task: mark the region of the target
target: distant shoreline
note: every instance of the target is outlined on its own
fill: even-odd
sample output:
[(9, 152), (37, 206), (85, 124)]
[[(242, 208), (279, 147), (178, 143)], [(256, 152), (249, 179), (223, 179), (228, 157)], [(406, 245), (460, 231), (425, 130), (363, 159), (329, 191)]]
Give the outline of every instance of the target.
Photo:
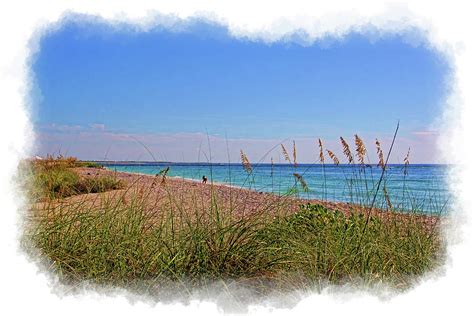
[[(221, 166), (230, 165), (232, 166), (241, 165), (241, 162), (211, 162), (213, 163), (205, 162), (182, 162), (160, 161), (129, 161), (93, 160), (79, 160), (85, 162), (91, 162), (106, 165), (131, 165), (129, 166), (138, 165), (193, 165), (214, 166), (212, 165)], [(454, 164), (421, 163), (410, 163), (409, 167), (410, 166), (454, 166)], [(360, 166), (359, 164), (355, 164), (341, 163), (338, 165), (331, 163), (326, 163), (325, 166)], [(298, 163), (298, 166), (317, 166), (322, 165), (321, 163)], [(293, 166), (293, 164), (287, 163), (273, 163), (274, 167), (275, 166)], [(404, 164), (400, 163), (388, 163), (387, 166), (404, 166)], [(267, 162), (263, 163), (254, 163), (251, 165), (266, 165), (270, 166), (272, 163)], [(376, 167), (379, 165), (375, 163), (371, 164), (368, 163), (364, 166)]]
[[(210, 190), (210, 188), (215, 188), (221, 197), (228, 198), (229, 189), (233, 191), (236, 196), (241, 195), (250, 198), (245, 202), (257, 207), (261, 201), (269, 197), (275, 200), (290, 202), (293, 206), (295, 211), (298, 209), (299, 205), (309, 203), (320, 204), (331, 210), (338, 210), (348, 215), (352, 212), (363, 212), (363, 206), (353, 203), (341, 201), (336, 201), (281, 195), (277, 195), (270, 192), (264, 192), (256, 190), (214, 181), (203, 184), (200, 180), (180, 177), (168, 176), (168, 184), (181, 194), (186, 194), (197, 190), (201, 192)], [(135, 172), (123, 171), (116, 171), (109, 169), (101, 169), (82, 167), (77, 169), (82, 176), (93, 177), (99, 175), (115, 175), (121, 180), (127, 182), (127, 187), (132, 186), (149, 186), (158, 178), (154, 175)], [(374, 216), (400, 216), (406, 219), (412, 216), (419, 218), (423, 218), (429, 222), (435, 221), (440, 215), (427, 213), (419, 213), (415, 214), (396, 210), (388, 211), (374, 207), (372, 210)]]
[[(242, 186), (233, 185), (223, 182), (215, 181), (209, 178), (208, 182), (213, 185), (222, 186), (238, 189), (248, 190), (256, 192), (261, 192), (252, 189), (246, 188), (240, 187)], [(155, 176), (151, 174), (144, 173), (138, 172), (132, 171), (134, 172), (128, 171), (116, 171), (109, 169), (106, 168), (105, 170), (118, 173), (127, 174), (137, 175), (141, 176), (150, 177), (154, 178)], [(190, 181), (194, 183), (201, 183), (202, 181), (198, 179), (184, 177), (178, 176), (166, 176), (167, 179), (179, 180), (184, 181)]]

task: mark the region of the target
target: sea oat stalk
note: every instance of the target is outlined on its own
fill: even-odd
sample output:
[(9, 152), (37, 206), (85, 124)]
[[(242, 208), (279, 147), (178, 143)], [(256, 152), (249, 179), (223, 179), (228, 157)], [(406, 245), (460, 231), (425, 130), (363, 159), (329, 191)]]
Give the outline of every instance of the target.
[(297, 167), (297, 161), (296, 156), (297, 154), (295, 141), (293, 141), (293, 159), (294, 167)]
[(300, 183), (302, 187), (304, 192), (308, 192), (309, 190), (309, 189), (306, 182), (305, 181), (301, 175), (297, 173), (293, 173), (294, 176), (296, 180)]
[(340, 161), (339, 163), (339, 160), (335, 154), (330, 150), (326, 150), (329, 156), (333, 161), (335, 165), (339, 165)]
[(284, 145), (282, 143), (281, 145), (282, 150), (285, 160), (288, 161), (289, 163), (293, 163), (292, 162), (288, 153)]
[(343, 147), (343, 152), (346, 156), (348, 158), (348, 162), (351, 163), (353, 163), (353, 157), (352, 153), (348, 144), (343, 138), (344, 137), (340, 137), (341, 142)]
[(241, 160), (242, 165), (245, 170), (248, 174), (251, 174), (252, 172), (252, 167), (249, 160), (247, 156), (243, 151), (244, 150), (240, 150)]
[(379, 167), (383, 168), (385, 165), (383, 153), (381, 146), (381, 145), (378, 139), (376, 139), (375, 145), (376, 143), (377, 154), (379, 159), (378, 164)]
[(318, 143), (320, 151), (319, 152), (319, 159), (322, 164), (324, 164), (324, 159), (323, 146), (322, 142), (320, 138), (318, 138)]
[(409, 160), (410, 151), (410, 147), (409, 147), (406, 157), (404, 159), (404, 175), (407, 175), (408, 173), (408, 167), (410, 163)]
[(367, 153), (366, 148), (361, 138), (356, 134), (355, 137), (356, 153), (358, 160), (360, 164), (365, 164), (364, 158), (366, 154)]

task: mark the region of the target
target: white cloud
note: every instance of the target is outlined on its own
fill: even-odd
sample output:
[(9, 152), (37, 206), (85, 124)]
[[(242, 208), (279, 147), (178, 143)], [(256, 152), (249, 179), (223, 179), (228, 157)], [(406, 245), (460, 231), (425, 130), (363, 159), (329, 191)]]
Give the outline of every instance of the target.
[(90, 124), (91, 129), (96, 130), (104, 131), (105, 129), (105, 125), (103, 124), (96, 123), (94, 124)]

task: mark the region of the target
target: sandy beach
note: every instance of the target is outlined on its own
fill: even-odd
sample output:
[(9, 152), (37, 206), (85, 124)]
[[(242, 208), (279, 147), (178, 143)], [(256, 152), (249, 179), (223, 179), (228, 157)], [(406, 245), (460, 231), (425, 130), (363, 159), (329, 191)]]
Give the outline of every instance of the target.
[[(77, 173), (82, 183), (121, 183), (120, 188), (99, 193), (85, 193), (56, 198), (47, 198), (32, 205), (28, 216), (31, 224), (30, 239), (52, 262), (58, 262), (71, 280), (79, 281), (92, 278), (98, 282), (125, 284), (167, 276), (154, 285), (161, 292), (161, 284), (182, 277), (192, 279), (195, 285), (201, 285), (202, 277), (221, 278), (236, 278), (240, 281), (271, 278), (283, 289), (299, 284), (304, 287), (306, 281), (295, 274), (312, 275), (316, 278), (335, 278), (335, 282), (365, 274), (368, 257), (372, 268), (382, 272), (378, 274), (371, 273), (366, 277), (396, 279), (397, 288), (409, 285), (403, 276), (407, 268), (417, 273), (435, 264), (442, 254), (439, 230), (443, 217), (404, 213), (377, 209), (370, 210), (354, 204), (304, 199), (293, 196), (282, 196), (216, 183), (204, 183), (194, 180), (120, 172), (99, 168), (73, 167), (67, 171)], [(326, 208), (310, 207), (301, 209), (301, 204), (320, 204)], [(333, 216), (336, 210), (342, 212), (343, 216)], [(333, 262), (341, 262), (341, 266), (334, 266)], [(370, 219), (364, 216), (370, 212)]]
[[(77, 195), (54, 201), (55, 205), (72, 205), (76, 203), (87, 203), (92, 210), (105, 200), (114, 201), (120, 200), (125, 203), (130, 203), (138, 194), (145, 201), (147, 210), (152, 213), (158, 213), (164, 208), (175, 207), (177, 211), (188, 213), (203, 212), (208, 211), (211, 204), (211, 196), (215, 199), (215, 203), (221, 211), (231, 211), (235, 217), (245, 217), (264, 212), (270, 215), (279, 213), (283, 210), (285, 214), (290, 214), (298, 211), (300, 205), (309, 203), (320, 204), (331, 210), (337, 210), (347, 215), (354, 213), (365, 213), (369, 211), (358, 205), (342, 202), (303, 199), (292, 196), (280, 196), (269, 193), (240, 188), (220, 183), (211, 183), (210, 180), (205, 184), (195, 180), (170, 177), (166, 177), (163, 182), (163, 177), (133, 173), (119, 172), (105, 169), (80, 167), (75, 169), (81, 177), (90, 178), (94, 177), (111, 176), (115, 177), (124, 183), (125, 188), (101, 193), (93, 193)], [(377, 209), (373, 209), (370, 214), (383, 218), (391, 218), (396, 217), (401, 220), (415, 217), (430, 225), (438, 224), (440, 218), (436, 216), (390, 212)], [(44, 203), (37, 203), (35, 209), (43, 209)], [(51, 207), (51, 202), (47, 202), (48, 207)]]

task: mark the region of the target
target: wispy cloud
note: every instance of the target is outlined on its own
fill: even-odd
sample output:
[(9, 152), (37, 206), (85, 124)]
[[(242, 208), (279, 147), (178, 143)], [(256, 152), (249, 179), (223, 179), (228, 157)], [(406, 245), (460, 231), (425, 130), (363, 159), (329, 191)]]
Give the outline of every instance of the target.
[(437, 136), (439, 135), (439, 131), (433, 130), (422, 130), (420, 131), (414, 131), (410, 134), (412, 134), (416, 136)]
[[(95, 123), (87, 126), (77, 126), (53, 125), (46, 128), (40, 128), (37, 135), (38, 147), (36, 154), (42, 155), (60, 153), (67, 153), (82, 159), (140, 160), (195, 161), (231, 162), (238, 162), (240, 158), (240, 149), (244, 150), (252, 163), (261, 162), (269, 162), (271, 157), (276, 161), (284, 162), (281, 154), (279, 144), (284, 143), (287, 148), (292, 148), (292, 140), (296, 141), (299, 162), (318, 162), (318, 148), (317, 144), (318, 134), (314, 137), (280, 139), (276, 138), (229, 138), (219, 135), (200, 133), (130, 133), (119, 131), (108, 130), (104, 124)], [(401, 162), (410, 146), (412, 154), (412, 162), (426, 163), (435, 162), (435, 137), (425, 137), (437, 135), (437, 131), (419, 131), (411, 133), (412, 137), (398, 137), (391, 158), (392, 163)], [(366, 144), (370, 162), (376, 162), (375, 143), (375, 137), (381, 141), (383, 150), (387, 153), (392, 139), (390, 135), (364, 134), (360, 135)], [(325, 148), (334, 152), (342, 162), (344, 161), (338, 136), (331, 139), (321, 137)], [(353, 135), (342, 135), (353, 148)]]
[(93, 130), (101, 130), (101, 131), (105, 130), (105, 124), (93, 123), (95, 124), (90, 124), (90, 128)]
[(73, 132), (77, 132), (83, 130), (84, 130), (84, 126), (78, 125), (72, 125), (60, 124), (52, 123), (50, 124), (41, 126), (38, 128), (40, 131), (59, 132), (69, 133)]

